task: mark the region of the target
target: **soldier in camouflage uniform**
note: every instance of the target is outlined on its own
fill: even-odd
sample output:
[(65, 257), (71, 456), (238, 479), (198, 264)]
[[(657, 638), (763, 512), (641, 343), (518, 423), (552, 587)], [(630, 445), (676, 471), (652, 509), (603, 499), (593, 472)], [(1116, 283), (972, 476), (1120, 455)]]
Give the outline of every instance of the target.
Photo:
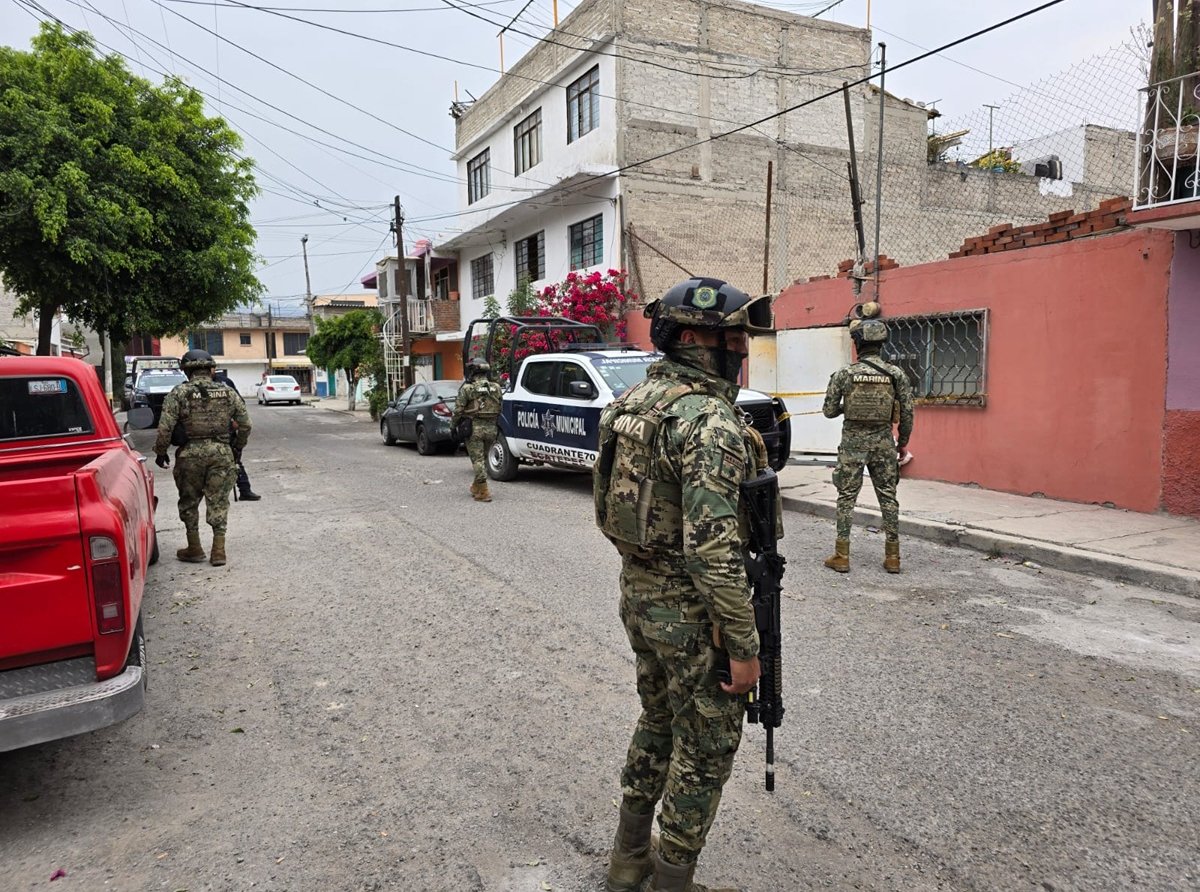
[[(593, 474), (597, 523), (622, 556), (620, 615), (636, 658), (637, 688), (642, 708), (621, 777), (623, 800), (605, 888), (611, 892), (631, 892), (652, 876), (648, 889), (666, 892), (705, 890), (691, 880), (741, 739), (746, 697), (759, 677), (759, 643), (743, 559), (747, 530), (739, 501), (739, 484), (756, 475), (765, 457), (735, 409), (737, 377), (748, 350), (748, 335), (771, 331), (769, 298), (754, 299), (720, 280), (697, 278), (678, 284), (645, 310), (652, 317), (651, 340), (667, 357), (651, 365), (646, 379), (609, 405), (601, 416), (599, 457)], [(655, 809), (661, 799), (660, 839), (650, 846)], [(718, 682), (718, 667), (728, 662), (732, 683)]]
[(489, 378), (490, 367), (487, 362), (479, 360), (468, 365), (468, 381), (460, 388), (451, 421), (452, 428), (456, 430), (464, 419), (471, 419), (471, 432), (466, 441), (466, 448), (474, 470), (474, 480), (469, 490), (476, 501), (491, 502), (486, 471), (486, 457), (497, 437), (496, 420), (501, 411), (502, 391), (499, 384)]
[[(914, 413), (912, 388), (906, 373), (900, 368), (881, 359), (880, 353), (888, 338), (888, 327), (878, 317), (879, 305), (871, 301), (862, 308), (862, 317), (851, 320), (850, 332), (856, 348), (857, 361), (831, 375), (823, 406), (823, 415), (831, 419), (843, 414), (844, 420), (837, 466), (832, 476), (838, 492), (835, 553), (824, 561), (825, 566), (839, 572), (849, 572), (850, 534), (854, 507), (862, 486), (864, 466), (868, 468), (881, 510), (885, 535), (885, 570), (890, 573), (900, 573), (898, 484), (899, 476), (898, 454), (906, 451), (913, 427)], [(898, 423), (898, 438), (893, 438), (893, 423)]]
[[(236, 479), (237, 469), (230, 441), (231, 422), (237, 422), (234, 446), (240, 451), (248, 440), (251, 424), (244, 401), (234, 390), (211, 379), (215, 361), (205, 350), (190, 350), (182, 357), (181, 365), (190, 380), (175, 387), (165, 398), (154, 448), (157, 466), (164, 468), (170, 467), (169, 445), (177, 445), (174, 477), (179, 495), (179, 515), (185, 527), (188, 546), (176, 552), (180, 561), (199, 563), (207, 558), (199, 536), (199, 503), (202, 498), (206, 501), (206, 520), (213, 530), (213, 543), (209, 560), (213, 566), (226, 564), (225, 541), (230, 492)], [(181, 446), (174, 432), (178, 422), (186, 441)]]

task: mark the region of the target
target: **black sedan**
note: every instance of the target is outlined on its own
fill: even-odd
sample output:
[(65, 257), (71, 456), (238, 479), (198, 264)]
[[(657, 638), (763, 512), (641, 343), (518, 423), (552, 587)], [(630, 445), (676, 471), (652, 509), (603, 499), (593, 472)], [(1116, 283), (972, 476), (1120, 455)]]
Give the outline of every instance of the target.
[(463, 382), (459, 380), (438, 380), (416, 384), (402, 392), (395, 400), (390, 401), (380, 420), (380, 431), (385, 443), (390, 446), (400, 441), (415, 442), (419, 453), (425, 456), (434, 452), (443, 444), (451, 448), (454, 442), (450, 422), (459, 389)]

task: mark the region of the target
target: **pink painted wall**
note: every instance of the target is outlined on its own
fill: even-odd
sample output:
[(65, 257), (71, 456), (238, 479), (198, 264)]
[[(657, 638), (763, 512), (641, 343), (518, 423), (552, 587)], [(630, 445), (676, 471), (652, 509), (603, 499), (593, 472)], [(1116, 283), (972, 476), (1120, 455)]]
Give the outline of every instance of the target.
[[(963, 483), (972, 482), (987, 488), (1152, 511), (1160, 508), (1166, 387), (1167, 301), (1175, 235), (1159, 231), (1137, 230), (994, 254), (954, 259), (884, 272), (881, 291), (885, 314), (895, 316), (989, 308), (986, 408), (919, 407), (911, 446), (919, 459), (905, 469), (905, 475)], [(849, 280), (837, 279), (792, 286), (781, 295), (775, 307), (778, 328), (804, 328), (840, 323), (854, 302)]]

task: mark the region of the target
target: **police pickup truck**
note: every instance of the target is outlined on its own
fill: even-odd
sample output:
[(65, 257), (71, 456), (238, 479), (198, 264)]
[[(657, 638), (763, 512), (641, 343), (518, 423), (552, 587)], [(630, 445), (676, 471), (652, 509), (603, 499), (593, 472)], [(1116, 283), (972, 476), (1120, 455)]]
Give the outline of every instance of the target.
[[(646, 377), (647, 368), (662, 356), (631, 345), (603, 344), (598, 328), (558, 317), (503, 317), (473, 321), (464, 340), (464, 363), (484, 358), (505, 387), (496, 443), (487, 456), (487, 473), (493, 480), (511, 481), (522, 464), (590, 471), (598, 455), (599, 419), (604, 406)], [(771, 466), (778, 471), (787, 463), (790, 447), (790, 425), (782, 399), (742, 388), (736, 404), (765, 440)]]

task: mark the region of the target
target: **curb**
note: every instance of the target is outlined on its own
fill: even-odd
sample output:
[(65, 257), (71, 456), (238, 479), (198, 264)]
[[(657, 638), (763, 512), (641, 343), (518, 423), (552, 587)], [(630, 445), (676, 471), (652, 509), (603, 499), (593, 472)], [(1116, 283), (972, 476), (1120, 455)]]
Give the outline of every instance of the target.
[[(1106, 554), (974, 528), (902, 516), (900, 526), (901, 536), (911, 536), (991, 554), (1001, 554), (1035, 562), (1047, 567), (1109, 579), (1200, 599), (1200, 573), (1120, 556)], [(835, 520), (836, 505), (818, 499), (783, 495), (784, 509)], [(853, 521), (859, 525), (880, 525), (880, 511), (856, 506)]]

